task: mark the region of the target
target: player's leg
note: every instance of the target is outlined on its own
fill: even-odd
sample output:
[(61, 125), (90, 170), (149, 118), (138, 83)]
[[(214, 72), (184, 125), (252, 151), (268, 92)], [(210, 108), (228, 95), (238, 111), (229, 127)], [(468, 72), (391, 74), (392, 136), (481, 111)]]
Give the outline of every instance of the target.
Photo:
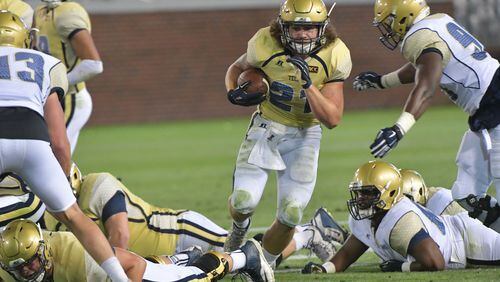
[(468, 130), (463, 137), (459, 152), (458, 152), (456, 161), (458, 169), (457, 178), (452, 188), (453, 198), (464, 208), (468, 211), (470, 216), (478, 219), (486, 225), (500, 232), (500, 208), (496, 199), (486, 194), (491, 183), (491, 179), (489, 160), (488, 154), (484, 147), (481, 135), (472, 131)]
[[(467, 260), (467, 263), (475, 265), (495, 265), (500, 266), (500, 234), (493, 230), (485, 226), (479, 221), (469, 217), (465, 214), (460, 214), (452, 218), (456, 222), (455, 226), (463, 229), (465, 248), (465, 252)], [(462, 222), (458, 222), (459, 219)]]
[(81, 130), (87, 122), (91, 114), (92, 110), (92, 102), (91, 97), (89, 93), (85, 88), (77, 93), (72, 95), (66, 95), (64, 103), (64, 109), (68, 139), (70, 143), (71, 149), (71, 153), (73, 154), (78, 140), (79, 134)]
[(319, 144), (321, 136), (321, 132), (319, 127), (315, 127), (307, 130), (306, 137), (298, 137), (290, 141), (290, 144), (283, 144), (283, 148), (289, 146), (293, 149), (281, 155), (287, 167), (286, 170), (278, 172), (278, 208), (277, 217), (273, 224), (265, 233), (263, 239), (263, 247), (266, 258), (270, 264), (274, 263), (281, 253), (290, 243), (295, 232), (295, 227), (301, 223), (303, 212), (307, 205), (312, 195), (315, 186), (319, 154)]
[(265, 128), (260, 128), (258, 122), (253, 122), (258, 118), (254, 116), (246, 137), (240, 147), (233, 177), (233, 191), (229, 199), (229, 206), (230, 214), (233, 220), (232, 229), (226, 241), (224, 248), (228, 251), (236, 250), (242, 244), (246, 233), (250, 225), (250, 218), (260, 200), (268, 178), (268, 172), (264, 169), (249, 163), (248, 160), (253, 149), (259, 139), (266, 132)]
[(47, 142), (35, 140), (26, 140), (24, 149), (25, 151), (25, 156), (23, 164), (19, 169), (14, 171), (22, 177), (27, 183), (31, 189), (45, 204), (47, 208), (56, 218), (70, 229), (82, 244), (87, 251), (101, 266), (112, 279), (114, 281), (127, 281), (126, 276), (118, 261), (114, 255), (110, 245), (104, 235), (95, 223), (83, 214), (77, 204), (66, 177)]
[(204, 253), (210, 250), (223, 251), (224, 243), (228, 235), (228, 232), (203, 215), (193, 211), (186, 211), (178, 216), (177, 221), (180, 235), (179, 235), (176, 249), (176, 253), (186, 249), (192, 246), (200, 246)]

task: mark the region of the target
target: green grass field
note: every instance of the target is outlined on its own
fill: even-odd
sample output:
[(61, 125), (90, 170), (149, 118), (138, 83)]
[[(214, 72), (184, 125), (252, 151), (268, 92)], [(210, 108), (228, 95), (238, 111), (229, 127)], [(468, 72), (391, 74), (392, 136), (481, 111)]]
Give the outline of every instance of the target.
[[(205, 121), (94, 127), (85, 129), (80, 138), (75, 157), (83, 173), (108, 171), (121, 178), (132, 191), (154, 205), (179, 209), (192, 209), (204, 214), (223, 227), (229, 227), (231, 222), (227, 210), (227, 198), (231, 192), (232, 172), (238, 149), (247, 127), (248, 119), (228, 119)], [(368, 147), (380, 128), (392, 125), (399, 115), (399, 108), (371, 111), (346, 113), (343, 122), (338, 128), (324, 131), (316, 189), (304, 216), (304, 221), (308, 221), (317, 207), (326, 206), (340, 222), (347, 220), (348, 213), (345, 203), (349, 195), (347, 188), (355, 169), (361, 164), (371, 159)], [(456, 175), (455, 156), (466, 127), (466, 116), (457, 107), (436, 107), (430, 109), (398, 146), (386, 159), (401, 168), (411, 168), (420, 171), (429, 186), (451, 187)], [(359, 262), (343, 274), (306, 276), (298, 274), (298, 269), (308, 261), (298, 259), (286, 261), (276, 275), (277, 281), (292, 281), (327, 280), (349, 281), (414, 280), (421, 281), (454, 280), (500, 281), (500, 271), (493, 269), (475, 269), (437, 273), (385, 274), (378, 271), (378, 260), (373, 253), (366, 253)], [(266, 227), (274, 220), (276, 203), (276, 180), (272, 176), (253, 219), (252, 227)]]

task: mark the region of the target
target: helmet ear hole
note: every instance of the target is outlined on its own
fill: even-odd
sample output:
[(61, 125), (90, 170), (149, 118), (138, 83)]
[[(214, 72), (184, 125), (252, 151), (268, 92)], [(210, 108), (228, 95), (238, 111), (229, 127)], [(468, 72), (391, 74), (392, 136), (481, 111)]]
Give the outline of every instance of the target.
[(391, 191), (389, 195), (391, 196), (389, 197), (393, 197), (396, 191), (394, 190), (392, 191)]

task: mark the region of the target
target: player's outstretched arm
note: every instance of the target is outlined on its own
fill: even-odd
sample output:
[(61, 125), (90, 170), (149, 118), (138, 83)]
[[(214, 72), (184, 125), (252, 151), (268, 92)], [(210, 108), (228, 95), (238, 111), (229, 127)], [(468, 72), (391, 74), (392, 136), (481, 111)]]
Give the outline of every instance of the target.
[(375, 72), (371, 71), (362, 72), (355, 77), (353, 83), (353, 89), (359, 91), (363, 91), (371, 89), (384, 89), (396, 87), (405, 84), (413, 83), (415, 79), (415, 69), (411, 63), (407, 63), (399, 69), (393, 72), (387, 74), (381, 75)]
[(82, 61), (74, 67), (68, 74), (68, 79), (70, 86), (81, 82), (86, 81), (95, 76), (103, 72), (103, 65), (99, 54), (89, 30), (83, 29), (74, 33), (70, 39), (70, 43), (74, 51), (76, 56)]
[(351, 234), (338, 252), (334, 256), (330, 261), (325, 263), (321, 265), (316, 263), (310, 262), (306, 265), (302, 271), (303, 274), (318, 273), (326, 273), (343, 272), (362, 255), (365, 253), (368, 247), (353, 235)]
[(370, 147), (372, 155), (377, 158), (383, 158), (390, 150), (394, 148), (403, 137), (406, 134), (425, 111), (429, 105), (432, 97), (434, 93), (442, 75), (442, 58), (441, 54), (434, 52), (427, 52), (420, 56), (416, 62), (415, 85), (406, 102), (403, 112), (396, 123), (392, 127), (388, 127), (380, 130), (376, 136), (374, 141)]

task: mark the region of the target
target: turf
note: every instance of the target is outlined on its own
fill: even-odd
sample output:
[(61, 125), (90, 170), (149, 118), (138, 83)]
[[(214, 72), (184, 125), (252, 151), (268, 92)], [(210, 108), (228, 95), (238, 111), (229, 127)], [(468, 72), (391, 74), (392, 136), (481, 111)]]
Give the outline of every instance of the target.
[[(230, 227), (230, 221), (226, 203), (231, 190), (233, 168), (238, 149), (246, 130), (248, 119), (217, 120), (116, 126), (89, 127), (82, 132), (76, 152), (75, 159), (84, 173), (108, 171), (121, 178), (128, 188), (151, 203), (161, 206), (179, 209), (191, 209), (201, 212), (223, 227)], [(340, 126), (332, 130), (324, 129), (316, 190), (304, 215), (304, 220), (308, 220), (319, 206), (326, 206), (338, 220), (345, 221), (347, 217), (346, 201), (349, 196), (347, 187), (357, 166), (371, 159), (368, 147), (379, 129), (391, 125), (399, 117), (400, 109), (386, 109), (377, 111), (347, 112)], [(467, 128), (465, 114), (455, 107), (434, 107), (429, 110), (396, 148), (386, 159), (401, 168), (411, 168), (420, 171), (429, 186), (451, 187), (456, 175), (455, 157), (463, 134)], [(378, 261), (373, 254), (367, 254), (345, 274), (318, 276), (304, 276), (297, 274), (296, 269), (304, 265), (305, 260), (290, 260), (284, 264), (292, 270), (283, 269), (277, 275), (278, 281), (332, 280), (347, 281), (370, 280), (418, 280), (429, 281), (459, 279), (485, 281), (498, 279), (500, 271), (494, 269), (457, 271), (453, 272), (408, 274), (385, 274), (378, 271)], [(271, 177), (265, 192), (253, 218), (252, 227), (266, 227), (274, 220), (276, 203), (276, 191), (275, 178)]]

